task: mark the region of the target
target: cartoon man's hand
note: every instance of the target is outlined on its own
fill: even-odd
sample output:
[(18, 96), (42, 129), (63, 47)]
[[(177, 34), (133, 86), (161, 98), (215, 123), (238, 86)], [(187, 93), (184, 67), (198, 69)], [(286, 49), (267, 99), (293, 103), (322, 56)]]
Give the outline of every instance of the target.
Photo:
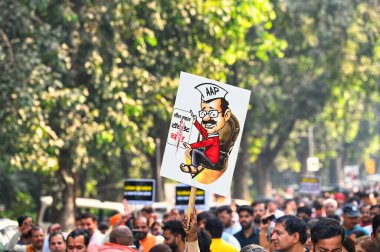
[(191, 149), (190, 143), (189, 145), (187, 142), (185, 142), (183, 143), (183, 144), (185, 148)]
[(193, 123), (195, 123), (195, 122), (197, 118), (198, 117), (194, 114), (193, 114), (192, 110), (190, 110), (191, 116), (193, 119)]

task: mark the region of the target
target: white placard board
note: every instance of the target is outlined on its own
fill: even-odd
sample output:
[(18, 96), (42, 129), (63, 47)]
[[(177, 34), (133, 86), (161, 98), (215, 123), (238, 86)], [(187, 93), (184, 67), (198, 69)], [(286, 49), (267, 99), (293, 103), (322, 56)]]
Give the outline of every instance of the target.
[[(251, 92), (247, 90), (184, 72), (181, 72), (179, 85), (162, 163), (160, 175), (178, 181), (182, 183), (225, 196), (229, 196), (231, 183), (243, 130)], [(185, 143), (190, 144), (185, 147)]]

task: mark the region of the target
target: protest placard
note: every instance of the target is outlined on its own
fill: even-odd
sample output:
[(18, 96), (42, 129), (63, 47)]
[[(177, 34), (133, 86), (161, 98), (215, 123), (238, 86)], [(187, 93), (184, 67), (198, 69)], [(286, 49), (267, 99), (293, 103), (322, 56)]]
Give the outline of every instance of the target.
[(226, 196), (230, 195), (230, 187), (237, 157), (251, 92), (247, 90), (188, 73), (181, 72), (180, 80), (164, 154), (160, 175), (194, 187)]
[(124, 184), (124, 191), (123, 196), (127, 199), (129, 204), (153, 204), (155, 200), (155, 180), (151, 179), (125, 179)]
[[(175, 201), (175, 207), (179, 209), (187, 209), (190, 196), (191, 192), (191, 186), (189, 186), (184, 184), (180, 184), (176, 186)], [(210, 194), (208, 192), (201, 189), (197, 189), (199, 190), (196, 190), (196, 194), (194, 204), (197, 210), (208, 210), (209, 208), (209, 196)]]

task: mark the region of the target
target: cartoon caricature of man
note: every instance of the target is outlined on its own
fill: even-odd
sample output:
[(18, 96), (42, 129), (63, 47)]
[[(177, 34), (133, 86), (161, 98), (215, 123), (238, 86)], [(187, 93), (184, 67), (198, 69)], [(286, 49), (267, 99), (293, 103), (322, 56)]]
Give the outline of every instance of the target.
[(196, 174), (203, 170), (202, 163), (207, 165), (209, 168), (217, 170), (219, 169), (218, 164), (220, 156), (220, 147), (219, 132), (230, 118), (231, 116), (231, 112), (228, 101), (225, 98), (227, 91), (217, 85), (210, 83), (203, 83), (195, 87), (201, 94), (201, 109), (199, 112), (199, 116), (202, 120), (201, 125), (197, 120), (197, 116), (190, 111), (193, 119), (193, 123), (200, 133), (202, 134), (203, 140), (190, 144), (185, 142), (183, 147), (187, 148), (186, 153), (191, 156), (191, 165), (187, 165), (183, 163), (180, 166), (181, 170), (186, 173)]

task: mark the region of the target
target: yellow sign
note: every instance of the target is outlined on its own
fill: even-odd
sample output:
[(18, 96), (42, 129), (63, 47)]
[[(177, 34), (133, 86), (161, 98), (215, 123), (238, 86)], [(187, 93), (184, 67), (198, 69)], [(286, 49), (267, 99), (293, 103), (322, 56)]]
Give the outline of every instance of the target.
[(367, 173), (371, 175), (375, 174), (376, 168), (375, 164), (375, 160), (369, 159), (371, 160), (367, 160), (365, 164), (365, 169)]

